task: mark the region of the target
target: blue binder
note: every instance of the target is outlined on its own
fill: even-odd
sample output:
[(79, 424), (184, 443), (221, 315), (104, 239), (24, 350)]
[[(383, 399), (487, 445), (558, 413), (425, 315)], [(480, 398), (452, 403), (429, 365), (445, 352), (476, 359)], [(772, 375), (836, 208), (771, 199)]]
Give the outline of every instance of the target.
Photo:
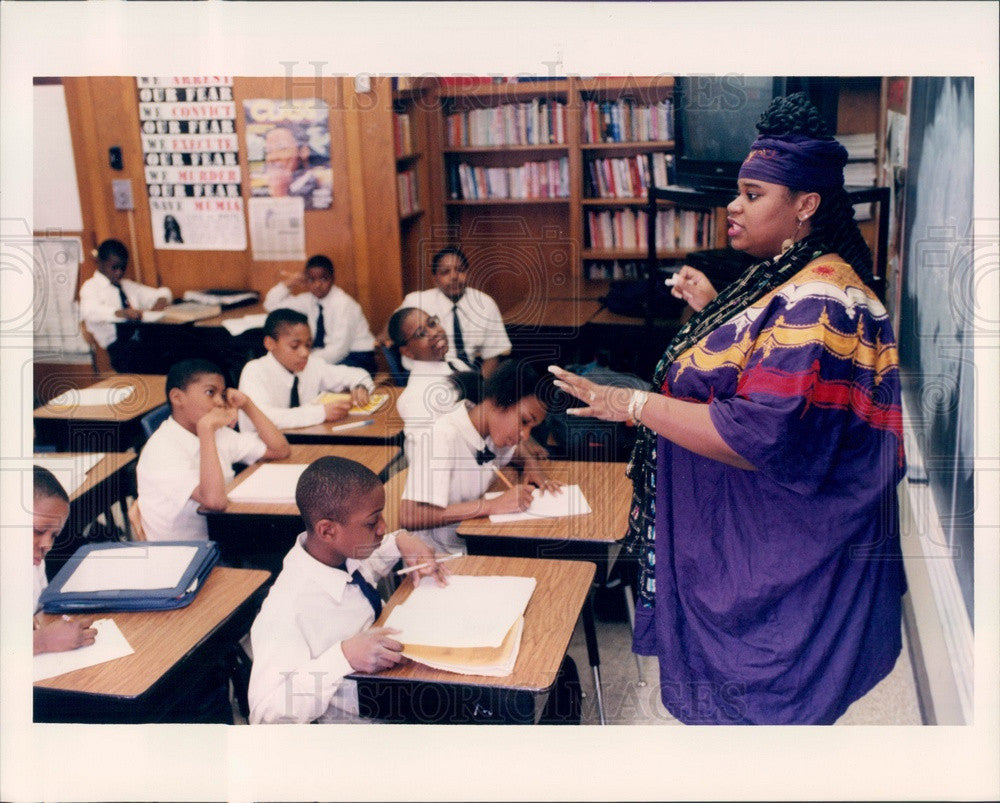
[[(191, 603), (219, 558), (217, 543), (210, 541), (155, 542), (120, 542), (88, 544), (80, 547), (61, 569), (39, 597), (44, 612), (60, 613), (102, 610), (129, 611), (166, 610), (184, 607)], [(196, 552), (177, 585), (171, 588), (149, 589), (122, 589), (82, 592), (63, 592), (63, 587), (85, 558), (92, 553), (126, 548), (156, 550), (177, 548), (182, 546), (195, 547)]]

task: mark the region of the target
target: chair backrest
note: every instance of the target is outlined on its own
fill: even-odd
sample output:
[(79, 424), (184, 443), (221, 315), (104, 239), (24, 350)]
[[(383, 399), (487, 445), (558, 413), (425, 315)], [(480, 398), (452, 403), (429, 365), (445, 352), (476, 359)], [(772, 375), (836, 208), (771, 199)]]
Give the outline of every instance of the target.
[(140, 422), (146, 439), (149, 438), (170, 414), (170, 403), (164, 403), (143, 416)]
[(387, 363), (392, 380), (395, 385), (401, 387), (405, 386), (408, 380), (409, 372), (403, 367), (399, 353), (394, 346), (380, 345), (381, 352)]
[(79, 326), (81, 334), (88, 346), (91, 356), (91, 361), (95, 374), (109, 374), (114, 373), (108, 352), (98, 344), (92, 333), (88, 329), (85, 322), (81, 320)]

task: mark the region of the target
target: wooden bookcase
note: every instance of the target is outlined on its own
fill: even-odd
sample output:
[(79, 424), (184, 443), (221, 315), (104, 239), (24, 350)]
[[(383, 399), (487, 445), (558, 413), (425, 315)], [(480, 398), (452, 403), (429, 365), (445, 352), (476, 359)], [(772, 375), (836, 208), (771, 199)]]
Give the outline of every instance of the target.
[[(419, 105), (426, 139), (421, 141), (421, 155), (415, 159), (417, 172), (424, 168), (425, 212), (415, 221), (401, 220), (404, 292), (430, 286), (429, 263), (432, 253), (446, 244), (460, 244), (470, 258), (473, 285), (494, 296), (505, 315), (519, 313), (520, 308), (562, 299), (599, 297), (607, 293), (609, 279), (641, 276), (645, 258), (645, 191), (634, 182), (637, 160), (673, 159), (673, 133), (659, 125), (637, 137), (623, 131), (618, 137), (608, 137), (602, 111), (610, 103), (630, 112), (673, 102), (674, 78), (662, 77), (580, 78), (453, 86), (440, 82), (422, 87), (419, 104), (399, 93), (393, 98), (396, 110)], [(668, 244), (657, 251), (660, 260), (681, 260), (689, 251), (726, 245), (724, 208), (685, 207), (668, 201), (660, 204), (661, 215), (674, 214), (673, 234), (691, 233), (693, 225), (680, 222), (685, 214), (697, 216), (693, 229), (696, 238)], [(840, 99), (839, 134), (877, 129), (879, 79), (845, 79)], [(562, 164), (563, 185), (558, 192), (529, 192), (526, 197), (496, 197), (518, 194), (498, 176), (542, 161)], [(559, 108), (563, 117), (556, 136), (524, 137), (527, 127), (516, 109)], [(628, 163), (634, 192), (602, 192), (593, 180), (595, 167), (620, 171)], [(612, 238), (594, 239), (591, 221), (603, 215), (613, 230)], [(626, 228), (614, 229), (615, 223), (634, 222), (638, 238), (624, 237)], [(861, 226), (874, 245), (874, 223)], [(593, 126), (595, 108), (600, 110), (598, 127)], [(617, 118), (619, 130), (629, 117)], [(481, 186), (492, 179), (489, 192)], [(470, 187), (470, 174), (479, 181)]]

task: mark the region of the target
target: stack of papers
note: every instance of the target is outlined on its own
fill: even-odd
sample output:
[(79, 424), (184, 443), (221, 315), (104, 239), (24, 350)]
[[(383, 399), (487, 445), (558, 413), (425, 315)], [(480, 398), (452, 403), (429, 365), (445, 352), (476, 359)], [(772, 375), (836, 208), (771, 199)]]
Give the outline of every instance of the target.
[(186, 300), (208, 305), (218, 304), (225, 307), (258, 301), (259, 295), (254, 291), (224, 290), (207, 290), (203, 291), (187, 290), (182, 297)]
[(134, 653), (133, 649), (112, 619), (100, 619), (93, 622), (92, 626), (97, 632), (94, 644), (73, 650), (53, 653), (43, 653), (33, 657), (32, 673), (34, 682), (54, 677), (79, 669), (113, 660)]
[(231, 502), (271, 504), (295, 504), (295, 490), (300, 476), (307, 467), (307, 464), (277, 464), (265, 463), (227, 494)]
[(395, 638), (404, 644), (403, 654), (413, 660), (438, 669), (463, 674), (505, 677), (513, 671), (520, 645), (524, 612), (536, 585), (535, 579), (528, 577), (470, 576), (452, 575), (447, 586), (439, 587), (433, 578), (425, 578), (403, 603), (393, 609), (384, 624), (400, 631)]
[[(385, 393), (376, 393), (370, 395), (369, 403), (363, 407), (359, 406), (354, 406), (349, 410), (349, 414), (354, 415), (370, 415), (382, 407), (389, 400), (389, 395)], [(315, 404), (325, 404), (333, 402), (350, 401), (351, 397), (349, 393), (342, 393), (326, 392), (319, 395), (313, 402)]]
[(48, 469), (57, 479), (70, 497), (86, 480), (88, 472), (105, 457), (104, 453), (81, 453), (73, 456), (57, 457), (35, 455), (32, 464)]
[(95, 406), (112, 406), (122, 403), (132, 395), (135, 389), (133, 386), (123, 386), (119, 387), (98, 387), (82, 389), (74, 389), (66, 391), (51, 400), (47, 406), (52, 407)]
[(567, 485), (562, 488), (560, 493), (543, 492), (536, 488), (533, 494), (533, 500), (528, 509), (520, 513), (496, 514), (490, 516), (491, 523), (502, 523), (531, 521), (544, 518), (564, 517), (587, 514), (591, 513), (591, 508), (578, 485)]
[(266, 313), (244, 315), (239, 318), (225, 320), (221, 323), (233, 337), (255, 328), (263, 328), (267, 315)]
[(218, 304), (202, 304), (189, 301), (184, 301), (165, 308), (162, 320), (173, 323), (187, 323), (219, 315), (222, 307)]

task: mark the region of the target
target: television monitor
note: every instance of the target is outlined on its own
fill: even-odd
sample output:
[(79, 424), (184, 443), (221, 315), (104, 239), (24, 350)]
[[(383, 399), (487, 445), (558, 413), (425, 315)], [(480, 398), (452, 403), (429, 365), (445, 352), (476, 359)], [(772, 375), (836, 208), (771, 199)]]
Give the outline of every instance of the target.
[(837, 89), (836, 78), (825, 78), (750, 76), (733, 74), (718, 76), (699, 75), (678, 77), (675, 82), (675, 158), (676, 180), (679, 185), (705, 189), (736, 191), (736, 181), (739, 169), (757, 135), (755, 125), (775, 97), (800, 90), (805, 91), (830, 125), (832, 131), (836, 131)]

